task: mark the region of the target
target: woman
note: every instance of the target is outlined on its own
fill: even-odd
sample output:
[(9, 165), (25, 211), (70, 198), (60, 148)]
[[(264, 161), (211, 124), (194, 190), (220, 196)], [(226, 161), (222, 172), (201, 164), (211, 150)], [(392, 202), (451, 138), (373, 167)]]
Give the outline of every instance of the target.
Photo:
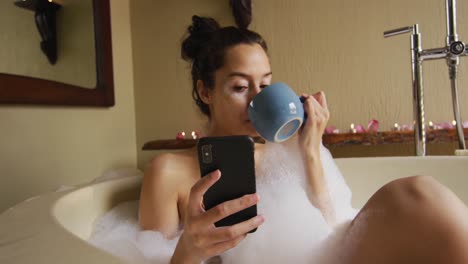
[[(352, 241), (343, 241), (343, 249), (336, 250), (346, 250), (346, 263), (468, 263), (468, 253), (464, 249), (468, 242), (468, 211), (465, 205), (450, 191), (430, 178), (419, 176), (394, 181), (386, 185), (374, 194), (345, 231), (359, 238)], [(168, 237), (173, 237), (183, 229), (170, 263), (199, 263), (233, 248), (245, 238), (248, 231), (261, 226), (265, 219), (261, 215), (230, 227), (215, 228), (214, 222), (259, 202), (259, 197), (255, 194), (228, 201), (207, 211), (202, 208), (202, 196), (222, 175), (218, 170), (200, 179), (196, 148), (182, 152), (162, 154), (154, 158), (144, 177), (140, 202), (140, 224), (142, 228), (160, 231)], [(242, 28), (230, 27), (221, 28), (213, 19), (193, 16), (193, 24), (189, 28), (189, 35), (182, 44), (182, 57), (192, 63), (193, 96), (198, 107), (209, 118), (208, 136), (237, 135), (258, 136), (247, 116), (247, 107), (252, 98), (271, 82), (272, 75), (265, 42), (259, 34), (245, 29), (250, 21), (237, 22)], [(324, 93), (320, 92), (313, 95), (303, 94), (305, 98), (304, 107), (309, 117), (299, 133), (299, 140), (306, 170), (309, 199), (314, 206), (320, 210), (328, 223), (334, 224), (335, 212), (331, 205), (321, 162), (320, 151), (321, 140), (329, 115)], [(257, 144), (255, 148), (256, 161), (263, 155), (263, 147)], [(235, 13), (236, 21), (242, 20)], [(367, 225), (359, 225), (364, 220)]]

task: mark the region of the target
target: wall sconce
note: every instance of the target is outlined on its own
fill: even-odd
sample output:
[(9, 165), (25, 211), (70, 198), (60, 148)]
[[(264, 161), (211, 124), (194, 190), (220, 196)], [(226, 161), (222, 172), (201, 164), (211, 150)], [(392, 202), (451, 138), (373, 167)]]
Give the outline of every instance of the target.
[(56, 11), (62, 6), (63, 2), (60, 0), (15, 0), (14, 3), (15, 5), (35, 12), (35, 21), (42, 40), (40, 44), (40, 48), (47, 57), (50, 63), (50, 64), (54, 65), (57, 60), (57, 48), (56, 25)]

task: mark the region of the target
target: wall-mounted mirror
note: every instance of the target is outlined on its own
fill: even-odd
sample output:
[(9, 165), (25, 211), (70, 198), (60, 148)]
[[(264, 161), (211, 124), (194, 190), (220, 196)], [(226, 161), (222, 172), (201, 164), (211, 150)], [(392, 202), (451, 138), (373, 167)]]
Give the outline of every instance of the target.
[(14, 6), (13, 1), (1, 1), (0, 6), (0, 68), (0, 104), (66, 105), (73, 106), (95, 106), (106, 107), (114, 105), (112, 54), (109, 0), (65, 0), (63, 6), (57, 13), (57, 19), (58, 59), (56, 65), (51, 65), (46, 57), (40, 50), (40, 37), (35, 24), (34, 12)]

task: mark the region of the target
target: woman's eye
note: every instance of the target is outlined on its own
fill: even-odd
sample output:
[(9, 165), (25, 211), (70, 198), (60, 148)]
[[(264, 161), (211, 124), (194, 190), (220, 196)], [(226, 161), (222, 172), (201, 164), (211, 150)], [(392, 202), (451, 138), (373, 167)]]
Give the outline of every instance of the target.
[(270, 84), (263, 84), (265, 85), (260, 85), (261, 90), (262, 89), (268, 86)]
[(248, 89), (248, 87), (247, 86), (235, 86), (234, 89), (236, 92), (240, 92), (246, 90), (244, 89)]

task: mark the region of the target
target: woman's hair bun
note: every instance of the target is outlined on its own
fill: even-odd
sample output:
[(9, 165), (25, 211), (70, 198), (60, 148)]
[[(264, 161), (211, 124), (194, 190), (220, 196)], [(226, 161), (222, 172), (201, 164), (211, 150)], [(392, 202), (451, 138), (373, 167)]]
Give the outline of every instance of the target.
[(200, 17), (196, 15), (195, 14), (192, 18), (192, 24), (193, 25), (189, 26), (189, 30), (190, 34), (205, 33), (210, 33), (219, 29), (221, 27), (220, 26), (217, 21), (212, 18), (208, 17)]
[(230, 4), (236, 24), (240, 29), (247, 29), (250, 24), (252, 20), (252, 9), (251, 0), (230, 0)]
[(204, 45), (210, 38), (212, 33), (218, 30), (220, 26), (217, 21), (212, 18), (206, 17), (201, 17), (194, 15), (192, 18), (192, 25), (188, 26), (188, 31), (189, 35), (185, 39), (182, 44), (182, 58), (186, 60), (194, 60), (197, 56)]

